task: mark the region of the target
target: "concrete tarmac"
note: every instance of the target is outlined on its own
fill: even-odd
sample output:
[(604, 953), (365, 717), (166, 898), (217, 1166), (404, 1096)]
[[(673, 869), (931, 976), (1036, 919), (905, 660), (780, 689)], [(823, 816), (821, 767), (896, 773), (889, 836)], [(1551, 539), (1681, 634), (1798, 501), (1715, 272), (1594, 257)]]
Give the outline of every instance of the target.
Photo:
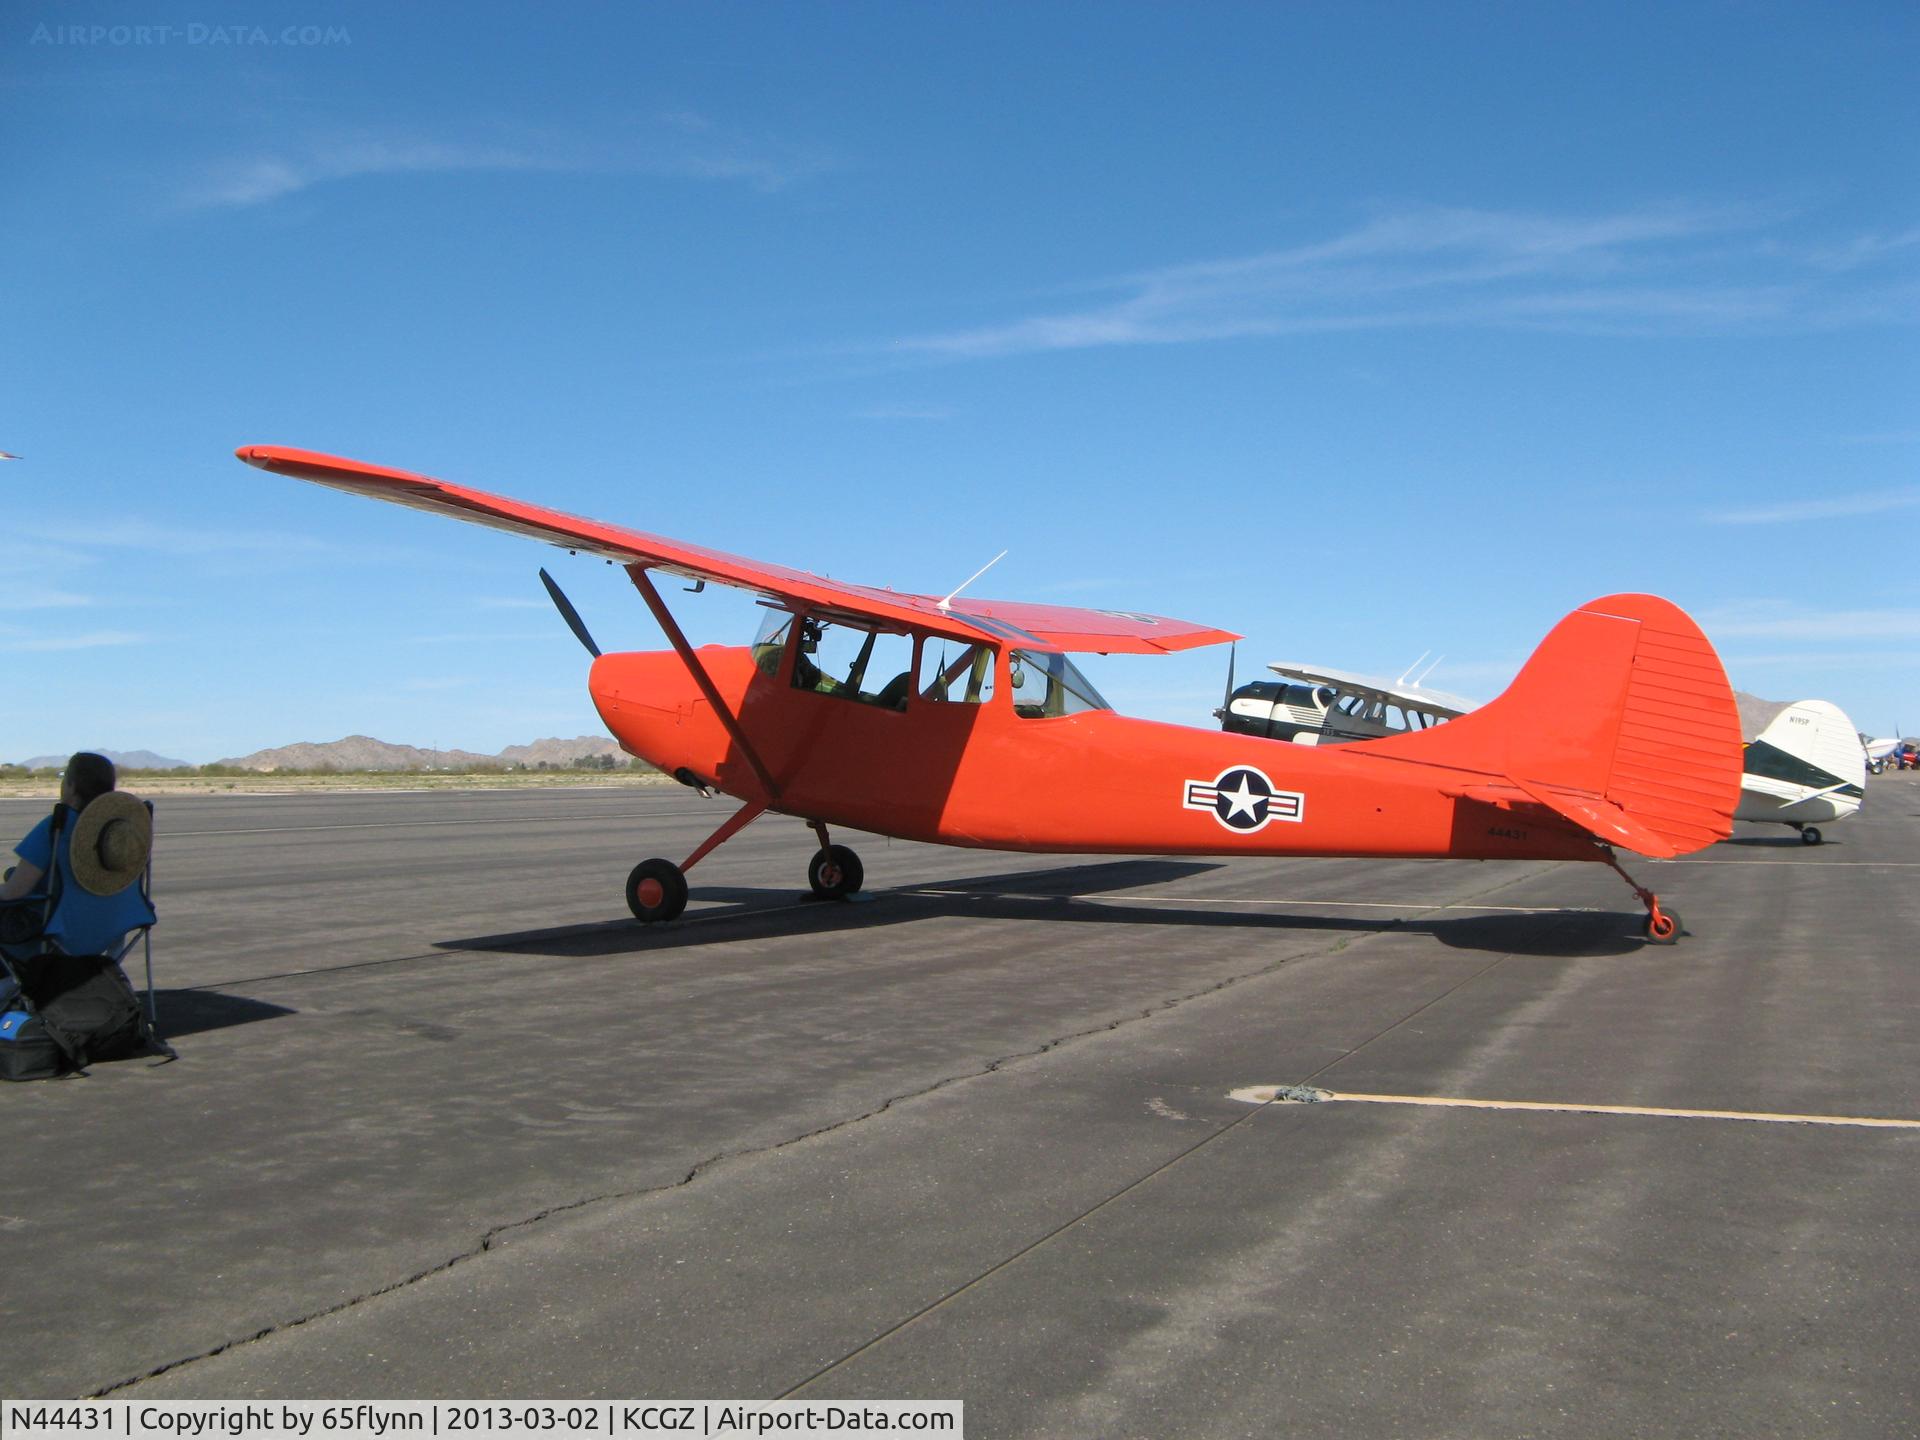
[[(1638, 904), (1599, 865), (1014, 857), (840, 836), (864, 856), (870, 895), (843, 905), (802, 899), (811, 837), (797, 821), (764, 818), (700, 865), (685, 920), (646, 930), (627, 919), (619, 889), (636, 859), (684, 856), (728, 809), (673, 790), (169, 799), (158, 810), (156, 983), (177, 1064), (135, 1059), (0, 1093), (0, 1394), (175, 1398), (962, 1398), (971, 1436), (1908, 1435), (1920, 1433), (1920, 1301), (1912, 1265), (1920, 1128), (1784, 1123), (1695, 1113), (1920, 1119), (1920, 776), (1872, 781), (1866, 810), (1814, 848), (1760, 825), (1695, 858), (1628, 866), (1682, 912), (1690, 935), (1671, 949), (1640, 941)], [(1677, 1115), (1419, 1106), (1427, 1097), (1681, 1110)], [(1275, 1084), (1386, 1098), (1260, 1105), (1232, 1092)], [(43, 806), (0, 801), (0, 835), (24, 834)]]

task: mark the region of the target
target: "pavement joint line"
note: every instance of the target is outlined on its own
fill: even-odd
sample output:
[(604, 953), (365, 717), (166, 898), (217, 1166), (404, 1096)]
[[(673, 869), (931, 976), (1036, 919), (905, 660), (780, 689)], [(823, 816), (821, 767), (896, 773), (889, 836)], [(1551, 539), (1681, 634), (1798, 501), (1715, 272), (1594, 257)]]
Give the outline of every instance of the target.
[[(1397, 1021), (1357, 1044), (1343, 1054), (1316, 1068), (1305, 1077), (1304, 1084), (1344, 1063), (1364, 1049), (1391, 1034), (1486, 975), (1512, 957), (1504, 952), (1416, 1008)], [(1528, 877), (1516, 877), (1509, 880), (1497, 883), (1478, 893), (1490, 894)], [(1566, 916), (1550, 923), (1556, 928), (1565, 925)]]
[[(187, 1356), (168, 1361), (90, 1392), (86, 1398), (103, 1399), (143, 1382), (403, 1290), (489, 1252), (498, 1239), (512, 1231), (532, 1228), (551, 1218), (595, 1206), (657, 1196), (688, 1186), (722, 1164), (756, 1159), (873, 1120), (895, 1107), (963, 1082), (983, 1078), (1075, 1042), (1118, 1031), (1210, 995), (1271, 974), (1294, 962), (1346, 948), (1352, 941), (1347, 936), (1329, 945), (1287, 956), (1103, 1024), (1049, 1039), (1036, 1048), (996, 1058), (984, 1067), (940, 1078), (923, 1087), (890, 1097), (872, 1109), (769, 1144), (712, 1155), (695, 1163), (681, 1178), (666, 1183), (580, 1197), (486, 1229), (475, 1246), (402, 1279)], [(1155, 1169), (994, 1266), (811, 1375), (777, 1398), (788, 1398), (1066, 1230), (1260, 1112), (1255, 1106)], [(349, 969), (427, 957), (413, 956), (333, 968)], [(813, 902), (801, 899), (779, 909), (800, 908)], [(485, 953), (442, 950), (436, 954)]]
[[(776, 1397), (779, 1401), (793, 1398), (823, 1378), (897, 1336), (927, 1316), (961, 1297), (1129, 1194), (1177, 1166), (1268, 1107), (1260, 1105), (1248, 1110), (1247, 1115), (1214, 1129), (1200, 1140), (1015, 1252), (1007, 1256), (820, 1369)], [(1312, 1073), (1319, 1074), (1406, 1023), (1509, 958), (1501, 955), (1336, 1059)], [(1283, 960), (1246, 975), (1229, 978), (1194, 994), (1169, 1001), (1135, 1018), (1143, 1019), (1276, 970), (1302, 955)], [(1479, 893), (1488, 894), (1532, 876), (1516, 876), (1497, 882)], [(1335, 954), (1354, 942), (1345, 938), (1310, 955)], [(1103, 1028), (1109, 1032), (1130, 1021), (1120, 1021)]]
[(1920, 1129), (1920, 1119), (1843, 1116), (1558, 1102), (1513, 1101), (1455, 1097), (1397, 1095), (1318, 1090), (1310, 1099), (1285, 1093), (1297, 1087), (1257, 1086), (1234, 1089), (1228, 1098), (1259, 1107), (1339, 1102), (1385, 1105), (1718, 1120), (1801, 1125), (1897, 1129)]

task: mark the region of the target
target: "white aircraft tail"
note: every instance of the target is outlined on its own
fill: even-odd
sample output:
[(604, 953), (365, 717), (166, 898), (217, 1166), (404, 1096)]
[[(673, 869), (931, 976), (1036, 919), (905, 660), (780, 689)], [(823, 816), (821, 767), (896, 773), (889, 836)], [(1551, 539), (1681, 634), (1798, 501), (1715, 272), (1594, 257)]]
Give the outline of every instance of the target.
[(1843, 711), (1829, 702), (1808, 699), (1789, 706), (1746, 747), (1741, 800), (1736, 818), (1775, 821), (1799, 825), (1841, 819), (1856, 813), (1864, 797), (1866, 757), (1855, 728)]

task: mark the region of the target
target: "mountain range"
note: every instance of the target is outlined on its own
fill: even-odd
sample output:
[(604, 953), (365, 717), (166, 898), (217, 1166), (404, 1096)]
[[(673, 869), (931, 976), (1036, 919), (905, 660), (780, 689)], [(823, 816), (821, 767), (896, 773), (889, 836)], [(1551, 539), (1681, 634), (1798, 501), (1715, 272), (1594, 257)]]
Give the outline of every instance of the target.
[[(301, 743), (266, 749), (216, 762), (223, 766), (259, 772), (288, 771), (424, 771), (506, 766), (569, 768), (578, 760), (604, 758), (622, 765), (627, 758), (616, 742), (605, 735), (539, 739), (529, 744), (508, 746), (496, 755), (458, 750), (435, 750), (386, 742), (364, 736), (351, 736), (329, 743)], [(171, 759), (146, 750), (125, 751), (99, 750), (121, 768), (162, 770), (195, 768), (188, 762)], [(20, 763), (27, 769), (56, 769), (66, 765), (67, 755), (34, 757)]]
[(224, 766), (255, 771), (404, 771), (455, 770), (484, 766), (569, 767), (579, 760), (605, 757), (619, 764), (628, 758), (615, 741), (605, 735), (539, 739), (529, 744), (508, 746), (495, 756), (451, 748), (438, 750), (385, 742), (366, 736), (351, 736), (324, 744), (302, 743), (267, 749), (217, 762)]
[[(168, 758), (147, 750), (123, 751), (97, 749), (92, 752), (102, 754), (119, 768), (165, 770), (193, 768), (191, 762)], [(25, 769), (63, 768), (69, 757), (65, 755), (37, 756), (18, 763)]]

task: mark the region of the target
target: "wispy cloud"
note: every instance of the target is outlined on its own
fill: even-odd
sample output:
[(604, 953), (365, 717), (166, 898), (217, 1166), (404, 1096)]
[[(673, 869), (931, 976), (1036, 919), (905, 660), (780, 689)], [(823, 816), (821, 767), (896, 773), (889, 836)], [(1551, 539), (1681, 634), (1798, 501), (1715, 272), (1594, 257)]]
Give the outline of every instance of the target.
[(15, 574), (50, 582), (78, 566), (99, 564), (111, 552), (138, 552), (141, 556), (193, 562), (213, 571), (252, 574), (264, 566), (362, 567), (428, 563), (441, 566), (451, 563), (443, 552), (377, 541), (341, 541), (291, 531), (189, 525), (133, 516), (84, 526), (67, 522), (22, 521), (17, 536), (0, 543), (0, 577)]
[[(1702, 628), (1716, 643), (1733, 638), (1793, 639), (1827, 641), (1920, 640), (1920, 609), (1877, 609), (1822, 611), (1800, 609), (1787, 602), (1767, 601), (1723, 608), (1698, 616)], [(1887, 663), (1895, 663), (1898, 655), (1889, 651)]]
[(27, 524), (21, 528), (25, 537), (77, 552), (96, 549), (132, 549), (179, 558), (218, 554), (337, 555), (350, 552), (351, 548), (299, 533), (180, 526), (136, 517), (89, 526)]
[(1709, 523), (1728, 525), (1765, 525), (1861, 516), (1920, 506), (1920, 487), (1901, 488), (1850, 495), (1784, 502), (1774, 505), (1710, 513), (1705, 517)]
[(52, 543), (31, 537), (16, 524), (0, 540), (0, 578), (29, 576), (33, 577), (60, 572), (90, 563), (94, 557), (71, 545)]
[(482, 137), (365, 132), (321, 135), (207, 164), (176, 196), (177, 207), (186, 211), (260, 206), (324, 184), (380, 175), (471, 173), (605, 173), (742, 183), (764, 191), (777, 191), (835, 166), (834, 157), (817, 147), (731, 130), (691, 111), (675, 111), (626, 125), (613, 138), (590, 140), (529, 128)]
[(1850, 270), (1878, 263), (1891, 256), (1920, 247), (1920, 225), (1893, 233), (1871, 232), (1837, 244), (1818, 247), (1809, 252), (1807, 260), (1821, 268), (1836, 271)]
[(929, 404), (894, 404), (870, 407), (853, 412), (854, 418), (879, 421), (945, 421), (954, 418), (956, 412), (949, 406)]
[(57, 589), (27, 590), (10, 598), (10, 605), (17, 609), (60, 609), (86, 607), (94, 603), (91, 597)]
[(1838, 437), (1840, 443), (1850, 445), (1897, 445), (1920, 444), (1920, 430), (1910, 429), (1850, 434)]
[(469, 632), (430, 634), (405, 637), (408, 643), (421, 644), (485, 644), (550, 642), (564, 639), (566, 631), (557, 623), (553, 630), (537, 632), (495, 632), (491, 633)]
[[(957, 359), (1109, 346), (1161, 344), (1386, 327), (1476, 325), (1622, 335), (1714, 333), (1786, 325), (1834, 324), (1872, 314), (1882, 321), (1913, 321), (1920, 313), (1911, 287), (1862, 295), (1859, 284), (1838, 278), (1836, 269), (1766, 243), (1762, 232), (1780, 219), (1760, 212), (1676, 206), (1584, 217), (1425, 207), (1388, 214), (1330, 238), (1238, 258), (1172, 266), (1115, 277), (1080, 288), (1112, 295), (1104, 303), (1037, 314), (986, 326), (897, 339), (885, 347), (898, 354)], [(1911, 253), (1904, 235), (1880, 246), (1887, 255)]]
[(19, 653), (38, 653), (83, 650), (145, 643), (151, 637), (135, 632), (106, 630), (66, 636), (49, 636), (37, 635), (15, 636), (0, 634), (0, 652)]
[(1792, 666), (1804, 669), (1815, 667), (1823, 670), (1836, 669), (1884, 670), (1890, 660), (1885, 648), (1877, 650), (1858, 651), (1806, 650), (1752, 654), (1722, 654), (1722, 662), (1730, 672), (1745, 668)]

